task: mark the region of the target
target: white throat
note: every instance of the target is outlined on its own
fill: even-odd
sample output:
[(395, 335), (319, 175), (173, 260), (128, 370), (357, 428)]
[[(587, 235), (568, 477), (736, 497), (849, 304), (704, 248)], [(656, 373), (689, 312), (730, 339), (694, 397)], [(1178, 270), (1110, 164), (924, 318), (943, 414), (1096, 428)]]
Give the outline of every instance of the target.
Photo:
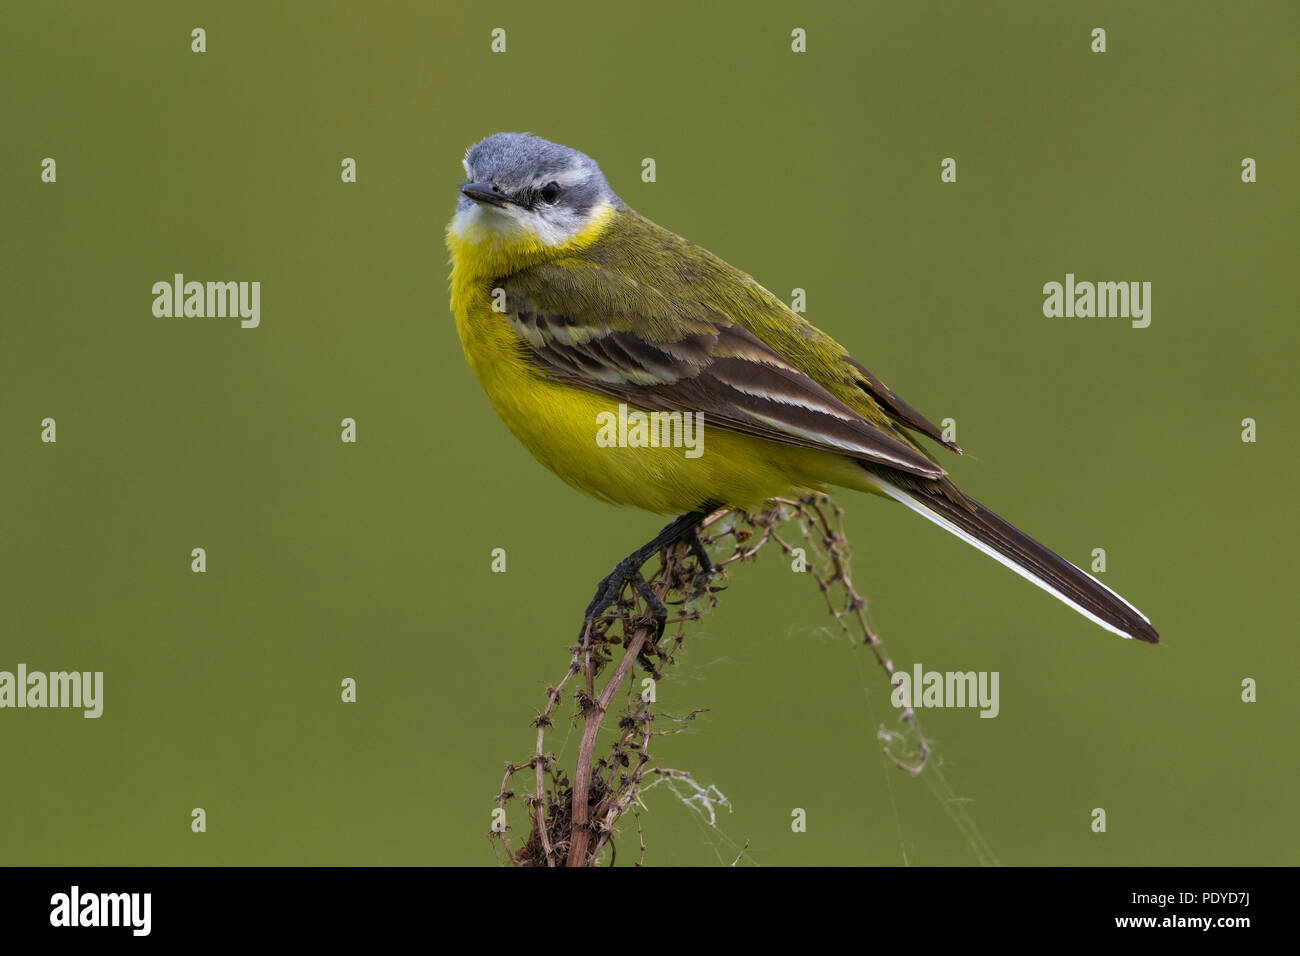
[(539, 211), (512, 205), (497, 207), (480, 203), (458, 208), (448, 230), (456, 239), (474, 244), (500, 245), (517, 243), (526, 239), (534, 239), (545, 247), (558, 247), (570, 241), (607, 210), (607, 204), (598, 204), (586, 218), (551, 210), (550, 218)]

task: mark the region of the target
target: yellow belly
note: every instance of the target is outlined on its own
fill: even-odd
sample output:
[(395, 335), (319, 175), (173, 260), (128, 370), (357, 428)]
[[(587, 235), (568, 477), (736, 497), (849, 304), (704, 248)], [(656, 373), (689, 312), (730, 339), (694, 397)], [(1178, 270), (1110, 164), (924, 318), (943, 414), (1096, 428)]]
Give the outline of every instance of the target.
[(605, 447), (598, 441), (604, 413), (618, 418), (619, 402), (568, 384), (547, 380), (519, 351), (519, 341), (502, 314), (491, 311), (487, 284), (472, 289), (462, 286), (454, 304), (458, 329), (467, 359), (500, 417), (535, 457), (569, 484), (601, 499), (665, 514), (685, 513), (713, 502), (751, 510), (768, 498), (836, 484), (870, 490), (866, 474), (855, 463), (840, 455), (760, 439), (704, 423), (699, 457), (688, 456), (686, 447)]

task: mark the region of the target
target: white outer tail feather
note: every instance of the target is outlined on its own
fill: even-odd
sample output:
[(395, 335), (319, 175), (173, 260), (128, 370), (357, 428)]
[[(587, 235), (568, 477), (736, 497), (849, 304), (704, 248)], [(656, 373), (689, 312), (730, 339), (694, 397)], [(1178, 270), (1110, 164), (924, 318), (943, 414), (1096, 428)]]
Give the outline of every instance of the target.
[[(1126, 639), (1134, 639), (1132, 635), (1103, 620), (1084, 608), (1039, 577), (974, 537), (941, 515), (931, 510), (921, 501), (878, 476), (873, 474), (872, 481), (886, 494), (1020, 575), (1103, 628)], [(1109, 593), (1149, 624), (1149, 619), (1140, 611), (1115, 592), (1086, 572), (1072, 565), (1083, 574)]]

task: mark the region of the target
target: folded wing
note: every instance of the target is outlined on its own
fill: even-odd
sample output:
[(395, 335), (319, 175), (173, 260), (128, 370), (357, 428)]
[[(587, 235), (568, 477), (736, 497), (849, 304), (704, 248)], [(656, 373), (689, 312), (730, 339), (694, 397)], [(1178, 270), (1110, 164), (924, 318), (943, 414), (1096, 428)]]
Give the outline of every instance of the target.
[(502, 283), (506, 294), (506, 319), (519, 336), (526, 355), (547, 375), (651, 411), (704, 412), (706, 423), (780, 442), (821, 449), (926, 478), (941, 478), (946, 472), (893, 425), (882, 409), (879, 424), (860, 414), (721, 310), (702, 305), (690, 314), (673, 314), (670, 303), (650, 289), (616, 273), (589, 266), (544, 265), (518, 274)]

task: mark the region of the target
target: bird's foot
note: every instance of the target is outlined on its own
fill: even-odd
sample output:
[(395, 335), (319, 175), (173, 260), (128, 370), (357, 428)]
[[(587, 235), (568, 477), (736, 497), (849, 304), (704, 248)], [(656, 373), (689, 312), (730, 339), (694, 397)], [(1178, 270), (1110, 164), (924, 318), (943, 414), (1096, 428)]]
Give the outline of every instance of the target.
[(656, 644), (666, 628), (667, 610), (641, 573), (641, 568), (650, 558), (679, 541), (685, 541), (699, 563), (706, 590), (710, 578), (721, 569), (714, 566), (698, 534), (700, 521), (707, 515), (707, 510), (684, 514), (669, 524), (653, 539), (626, 557), (598, 584), (595, 594), (586, 611), (579, 639), (580, 644), (586, 643), (597, 619), (617, 601), (625, 585), (631, 583), (646, 603), (656, 624)]

